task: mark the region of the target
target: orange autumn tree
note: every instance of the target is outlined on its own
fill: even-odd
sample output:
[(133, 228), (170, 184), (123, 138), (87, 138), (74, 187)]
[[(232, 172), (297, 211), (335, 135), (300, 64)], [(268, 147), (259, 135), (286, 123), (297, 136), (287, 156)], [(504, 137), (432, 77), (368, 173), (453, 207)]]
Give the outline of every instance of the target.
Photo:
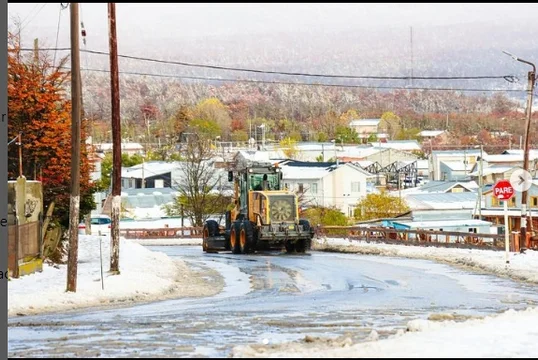
[[(61, 71), (68, 59), (63, 58), (55, 68), (47, 54), (43, 53), (38, 59), (33, 58), (34, 54), (20, 51), (20, 41), (14, 34), (8, 34), (8, 132), (10, 141), (22, 132), (22, 173), (28, 179), (42, 180), (45, 210), (53, 200), (55, 204), (54, 217), (67, 229), (69, 222), (69, 216), (71, 164), (71, 102), (67, 93), (69, 82), (69, 72)], [(83, 120), (81, 126), (80, 208), (81, 218), (95, 207), (93, 196), (95, 188), (90, 179), (91, 165), (87, 155), (88, 149), (84, 146), (87, 132), (87, 122)], [(19, 162), (18, 145), (14, 141), (8, 148), (8, 178), (13, 179), (19, 176)]]

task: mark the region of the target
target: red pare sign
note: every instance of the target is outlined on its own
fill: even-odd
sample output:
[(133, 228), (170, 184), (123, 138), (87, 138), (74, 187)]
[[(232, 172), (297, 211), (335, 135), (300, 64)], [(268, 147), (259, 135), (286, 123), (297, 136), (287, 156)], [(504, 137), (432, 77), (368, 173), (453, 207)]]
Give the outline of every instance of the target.
[(508, 180), (500, 180), (494, 185), (493, 190), (493, 194), (497, 199), (502, 200), (508, 200), (513, 197), (514, 193), (514, 189), (511, 184)]

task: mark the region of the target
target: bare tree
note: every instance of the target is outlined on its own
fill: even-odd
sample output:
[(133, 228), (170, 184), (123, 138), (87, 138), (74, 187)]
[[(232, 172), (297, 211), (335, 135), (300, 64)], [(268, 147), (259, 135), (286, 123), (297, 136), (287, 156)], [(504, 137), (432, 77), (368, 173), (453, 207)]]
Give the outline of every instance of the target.
[(230, 203), (230, 199), (222, 194), (220, 185), (227, 179), (220, 178), (225, 174), (220, 172), (215, 168), (214, 163), (215, 150), (211, 148), (211, 140), (197, 134), (188, 134), (186, 141), (182, 146), (182, 154), (183, 160), (181, 164), (182, 174), (181, 179), (174, 185), (180, 194), (176, 199), (175, 203), (165, 208), (169, 215), (177, 215), (183, 212), (183, 216), (190, 218), (191, 222), (194, 226), (203, 226), (204, 221), (212, 214), (223, 214)]

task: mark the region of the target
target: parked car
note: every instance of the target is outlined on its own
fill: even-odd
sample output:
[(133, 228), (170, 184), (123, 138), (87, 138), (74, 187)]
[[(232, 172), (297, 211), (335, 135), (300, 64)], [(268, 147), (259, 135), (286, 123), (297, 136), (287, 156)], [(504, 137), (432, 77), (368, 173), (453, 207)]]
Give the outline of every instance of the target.
[[(104, 236), (111, 235), (111, 218), (106, 215), (93, 215), (90, 221), (91, 225), (90, 227), (91, 231), (91, 235)], [(81, 222), (78, 227), (78, 234), (86, 234), (86, 226), (84, 222)]]

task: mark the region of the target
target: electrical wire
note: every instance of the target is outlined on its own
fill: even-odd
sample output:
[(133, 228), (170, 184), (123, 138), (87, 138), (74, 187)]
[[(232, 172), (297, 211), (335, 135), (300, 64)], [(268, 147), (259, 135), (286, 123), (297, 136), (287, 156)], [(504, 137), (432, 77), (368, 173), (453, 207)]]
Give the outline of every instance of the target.
[[(255, 83), (260, 83), (282, 85), (318, 86), (325, 87), (350, 88), (376, 89), (413, 90), (436, 91), (458, 91), (481, 92), (525, 92), (525, 90), (503, 89), (487, 89), (465, 88), (438, 88), (416, 87), (392, 86), (379, 86), (357, 85), (332, 84), (312, 83), (289, 82), (281, 81), (268, 81), (262, 80), (240, 79), (227, 78), (205, 77), (194, 76), (174, 75), (156, 74), (139, 72), (119, 71), (119, 74), (127, 75), (144, 76), (167, 78), (171, 78), (191, 80), (230, 82)], [(109, 73), (111, 70), (82, 68), (81, 71), (98, 72)], [(70, 67), (62, 67), (63, 69), (70, 70)]]
[(31, 19), (29, 19), (27, 23), (24, 25), (23, 26), (21, 22), (21, 26), (20, 30), (22, 31), (27, 25), (31, 23), (31, 22), (41, 11), (48, 3), (44, 3), (38, 11), (33, 15)]
[[(118, 57), (127, 59), (152, 62), (166, 64), (175, 65), (232, 71), (249, 72), (264, 74), (271, 74), (293, 76), (320, 77), (325, 78), (359, 79), (382, 80), (467, 80), (502, 79), (512, 82), (516, 81), (517, 77), (513, 75), (496, 75), (474, 76), (389, 76), (357, 75), (311, 74), (313, 73), (288, 72), (283, 72), (275, 71), (240, 68), (213, 65), (189, 63), (185, 62), (161, 60), (120, 54)], [(106, 52), (93, 50), (81, 49), (80, 51), (92, 54), (101, 55), (110, 55)], [(43, 48), (42, 51), (67, 51), (72, 50), (69, 48)], [(33, 51), (33, 49), (21, 48), (20, 51)]]
[[(57, 28), (56, 37), (55, 48), (59, 47), (58, 46), (59, 36), (60, 25), (61, 21), (61, 16), (62, 10), (66, 9), (68, 7), (64, 7), (63, 4), (60, 4), (60, 8), (59, 12)], [(55, 62), (57, 53), (56, 49), (54, 52), (53, 61), (52, 65), (55, 66)]]

